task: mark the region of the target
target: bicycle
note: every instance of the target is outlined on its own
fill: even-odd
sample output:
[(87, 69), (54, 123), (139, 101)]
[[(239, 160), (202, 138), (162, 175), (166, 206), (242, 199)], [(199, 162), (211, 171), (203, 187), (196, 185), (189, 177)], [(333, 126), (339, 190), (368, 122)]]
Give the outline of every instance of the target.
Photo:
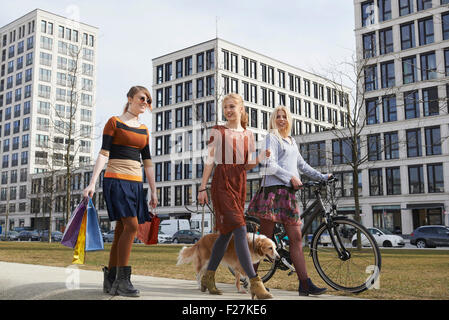
[[(310, 252), (315, 268), (320, 276), (328, 285), (336, 290), (354, 293), (359, 293), (368, 289), (375, 285), (379, 278), (381, 267), (381, 256), (379, 248), (371, 233), (361, 224), (344, 216), (337, 216), (337, 206), (332, 206), (330, 211), (326, 211), (321, 194), (322, 188), (338, 180), (334, 178), (324, 182), (316, 182), (312, 181), (304, 183), (303, 187), (312, 189), (316, 199), (300, 216), (304, 222), (301, 230), (303, 238), (315, 218), (321, 217), (324, 222), (316, 229), (310, 242)], [(258, 272), (264, 282), (269, 281), (278, 269), (288, 271), (290, 275), (296, 272), (290, 257), (286, 233), (282, 224), (276, 223), (273, 235), (273, 240), (276, 244), (280, 258), (275, 260), (265, 258), (259, 263)], [(260, 226), (258, 218), (251, 216), (245, 215), (248, 231), (257, 234)], [(247, 285), (247, 281), (242, 278), (243, 286)], [(362, 245), (368, 247), (363, 249)]]

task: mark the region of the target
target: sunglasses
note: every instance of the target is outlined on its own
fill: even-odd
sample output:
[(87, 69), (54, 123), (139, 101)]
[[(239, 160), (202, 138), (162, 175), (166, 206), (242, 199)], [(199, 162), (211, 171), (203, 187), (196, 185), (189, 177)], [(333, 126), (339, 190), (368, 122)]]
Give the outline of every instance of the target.
[(150, 105), (152, 101), (151, 99), (146, 99), (146, 98), (142, 96), (141, 98), (140, 96), (140, 101), (143, 102), (145, 102)]

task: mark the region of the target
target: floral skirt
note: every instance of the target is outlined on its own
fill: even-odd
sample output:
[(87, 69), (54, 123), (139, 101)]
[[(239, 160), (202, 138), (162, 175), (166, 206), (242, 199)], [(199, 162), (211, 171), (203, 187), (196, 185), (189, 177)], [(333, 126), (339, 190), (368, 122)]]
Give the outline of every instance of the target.
[(261, 191), (253, 197), (249, 204), (247, 211), (248, 214), (263, 219), (287, 225), (301, 225), (299, 206), (296, 199), (296, 191), (290, 187), (280, 185), (276, 186), (262, 187)]

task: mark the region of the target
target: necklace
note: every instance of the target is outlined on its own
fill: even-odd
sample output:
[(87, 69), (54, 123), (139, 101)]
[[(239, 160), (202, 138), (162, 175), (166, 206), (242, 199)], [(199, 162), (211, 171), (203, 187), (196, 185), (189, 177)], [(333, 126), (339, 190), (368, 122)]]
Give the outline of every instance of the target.
[(139, 116), (133, 113), (128, 110), (127, 111), (127, 112), (136, 117), (137, 117)]

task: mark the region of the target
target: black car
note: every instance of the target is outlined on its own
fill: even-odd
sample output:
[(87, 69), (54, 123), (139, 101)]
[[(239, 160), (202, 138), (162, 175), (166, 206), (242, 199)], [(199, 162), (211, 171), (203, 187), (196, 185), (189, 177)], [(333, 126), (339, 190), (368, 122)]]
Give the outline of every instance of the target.
[(40, 241), (40, 236), (38, 232), (36, 231), (29, 231), (25, 230), (20, 232), (17, 240), (20, 241)]
[(180, 230), (175, 233), (172, 237), (172, 242), (175, 243), (195, 243), (201, 238), (201, 234), (199, 231), (193, 230)]
[(410, 240), (410, 244), (415, 245), (419, 248), (433, 247), (442, 246), (449, 246), (449, 228), (445, 226), (437, 225), (430, 225), (426, 226), (422, 226), (418, 228), (412, 232)]

